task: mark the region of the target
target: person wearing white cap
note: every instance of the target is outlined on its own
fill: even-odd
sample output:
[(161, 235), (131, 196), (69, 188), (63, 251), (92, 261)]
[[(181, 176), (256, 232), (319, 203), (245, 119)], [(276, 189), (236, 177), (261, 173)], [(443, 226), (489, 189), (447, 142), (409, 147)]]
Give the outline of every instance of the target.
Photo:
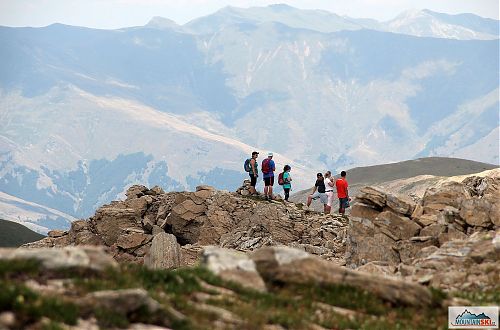
[(262, 166), (261, 170), (263, 174), (264, 184), (265, 184), (264, 191), (265, 198), (268, 200), (272, 200), (273, 198), (274, 172), (275, 170), (275, 164), (273, 160), (272, 161), (273, 156), (273, 152), (269, 152), (267, 158), (262, 161)]

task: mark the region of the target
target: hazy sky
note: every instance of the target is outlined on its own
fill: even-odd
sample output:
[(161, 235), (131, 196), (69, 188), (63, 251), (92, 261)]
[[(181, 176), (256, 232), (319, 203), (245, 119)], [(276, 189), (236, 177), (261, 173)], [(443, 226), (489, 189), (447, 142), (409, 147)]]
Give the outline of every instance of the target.
[(389, 20), (401, 12), (408, 9), (428, 9), (440, 12), (451, 13), (474, 13), (481, 16), (499, 19), (499, 0), (328, 0), (300, 0), (278, 1), (257, 0), (253, 1), (244, 0), (100, 0), (0, 0), (0, 25), (9, 26), (45, 26), (56, 22), (74, 25), (102, 28), (113, 28), (142, 25), (146, 24), (152, 16), (160, 16), (169, 18), (182, 25), (192, 19), (210, 14), (227, 5), (238, 7), (264, 6), (275, 3), (285, 3), (297, 8), (308, 9), (322, 9), (342, 15), (347, 15), (353, 17), (367, 17), (382, 20)]

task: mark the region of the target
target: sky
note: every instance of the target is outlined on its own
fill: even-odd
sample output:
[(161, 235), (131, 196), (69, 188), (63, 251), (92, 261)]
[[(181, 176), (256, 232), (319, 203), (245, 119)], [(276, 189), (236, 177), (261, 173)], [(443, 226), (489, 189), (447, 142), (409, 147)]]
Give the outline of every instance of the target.
[(374, 18), (382, 21), (392, 19), (403, 11), (410, 9), (429, 9), (434, 11), (453, 14), (460, 13), (472, 13), (485, 17), (499, 19), (499, 0), (326, 0), (290, 0), (286, 1), (250, 0), (81, 0), (0, 0), (0, 25), (7, 26), (31, 26), (36, 27), (59, 23), (105, 29), (145, 25), (153, 16), (160, 16), (174, 20), (177, 24), (183, 24), (195, 18), (208, 15), (228, 5), (245, 8), (253, 6), (264, 6), (277, 3), (285, 3), (296, 8), (307, 9), (322, 9), (338, 14), (358, 18)]

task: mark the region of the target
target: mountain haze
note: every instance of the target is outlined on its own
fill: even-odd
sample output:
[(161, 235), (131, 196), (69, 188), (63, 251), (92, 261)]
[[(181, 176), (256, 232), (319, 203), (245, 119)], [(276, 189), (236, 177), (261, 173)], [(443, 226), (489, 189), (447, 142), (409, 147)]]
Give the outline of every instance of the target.
[(246, 176), (241, 166), (252, 150), (261, 150), (261, 161), (267, 151), (274, 151), (279, 171), (285, 163), (291, 164), (295, 190), (306, 189), (315, 172), (327, 169), (337, 172), (343, 169), (430, 156), (459, 157), (498, 165), (499, 52), (498, 22), (469, 14), (447, 15), (429, 11), (407, 12), (388, 22), (344, 17), (318, 10), (301, 10), (283, 4), (244, 9), (229, 7), (181, 26), (168, 19), (155, 17), (147, 25), (113, 30), (102, 30), (56, 24), (41, 28), (0, 28), (0, 191), (12, 197), (61, 212), (68, 224), (72, 217), (88, 217), (100, 205), (121, 197), (131, 184), (159, 185), (166, 190), (194, 189), (198, 184), (209, 184), (221, 189), (234, 190)]

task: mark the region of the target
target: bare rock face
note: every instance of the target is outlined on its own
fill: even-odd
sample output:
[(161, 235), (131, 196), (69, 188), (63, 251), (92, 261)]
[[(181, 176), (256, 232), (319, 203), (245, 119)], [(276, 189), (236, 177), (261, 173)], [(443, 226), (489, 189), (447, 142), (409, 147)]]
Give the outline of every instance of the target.
[(495, 231), (484, 232), (478, 232), (465, 239), (448, 241), (439, 248), (422, 255), (411, 262), (411, 267), (406, 268), (405, 272), (400, 272), (400, 275), (412, 281), (420, 281), (424, 278), (428, 281), (431, 286), (440, 288), (446, 290), (465, 290), (475, 288), (485, 289), (490, 288), (494, 288), (500, 281), (500, 231)]
[(451, 240), (463, 239), (475, 232), (498, 228), (500, 187), (500, 171), (494, 171), (488, 177), (478, 177), (474, 176), (467, 178), (462, 182), (448, 182), (440, 186), (428, 188), (421, 201), (417, 204), (407, 198), (386, 193), (379, 188), (367, 187), (360, 190), (360, 194), (356, 197), (351, 215), (358, 217), (363, 220), (352, 218), (349, 227), (346, 261), (349, 266), (355, 268), (371, 261), (383, 261), (395, 266), (401, 262), (408, 264), (414, 259), (421, 249), (430, 246), (439, 246)]
[(266, 287), (264, 282), (257, 271), (254, 261), (249, 258), (245, 253), (238, 251), (215, 247), (205, 247), (202, 259), (202, 264), (215, 274), (226, 280), (236, 282), (243, 286), (260, 291), (266, 291)]
[(418, 224), (411, 220), (410, 218), (399, 215), (391, 211), (384, 211), (379, 214), (376, 218), (374, 222), (377, 227), (384, 233), (395, 240), (408, 239), (418, 234), (421, 228)]
[(396, 270), (397, 270), (396, 266), (390, 265), (389, 263), (380, 261), (373, 261), (368, 263), (357, 268), (356, 270), (359, 271), (370, 274), (374, 274), (384, 276), (390, 276), (395, 277), (396, 275)]
[(298, 284), (308, 284), (325, 285), (346, 284), (369, 292), (391, 303), (415, 306), (423, 306), (431, 304), (431, 294), (425, 287), (398, 279), (369, 274), (347, 269), (300, 251), (285, 247), (266, 247), (253, 252), (251, 256), (257, 267), (258, 272), (266, 282)]
[(144, 259), (144, 265), (149, 268), (154, 269), (170, 269), (177, 268), (181, 266), (181, 250), (176, 238), (173, 234), (161, 233), (154, 237), (150, 248)]
[[(356, 197), (352, 213), (360, 218), (350, 218), (347, 237), (346, 265), (352, 268), (380, 270), (390, 267), (398, 267), (397, 275), (444, 289), (465, 288), (473, 285), (473, 277), (479, 285), (488, 285), (494, 276), (490, 269), (498, 269), (491, 263), (500, 261), (498, 255), (488, 242), (480, 246), (480, 237), (494, 241), (490, 234), (499, 230), (500, 171), (493, 171), (486, 177), (468, 177), (462, 182), (448, 182), (440, 186), (428, 188), (422, 199), (415, 205), (398, 196), (387, 194), (377, 188), (363, 188), (360, 195)], [(374, 266), (373, 262), (382, 263), (387, 266)], [(479, 257), (472, 259), (473, 250)], [(489, 230), (490, 236), (485, 235)]]

